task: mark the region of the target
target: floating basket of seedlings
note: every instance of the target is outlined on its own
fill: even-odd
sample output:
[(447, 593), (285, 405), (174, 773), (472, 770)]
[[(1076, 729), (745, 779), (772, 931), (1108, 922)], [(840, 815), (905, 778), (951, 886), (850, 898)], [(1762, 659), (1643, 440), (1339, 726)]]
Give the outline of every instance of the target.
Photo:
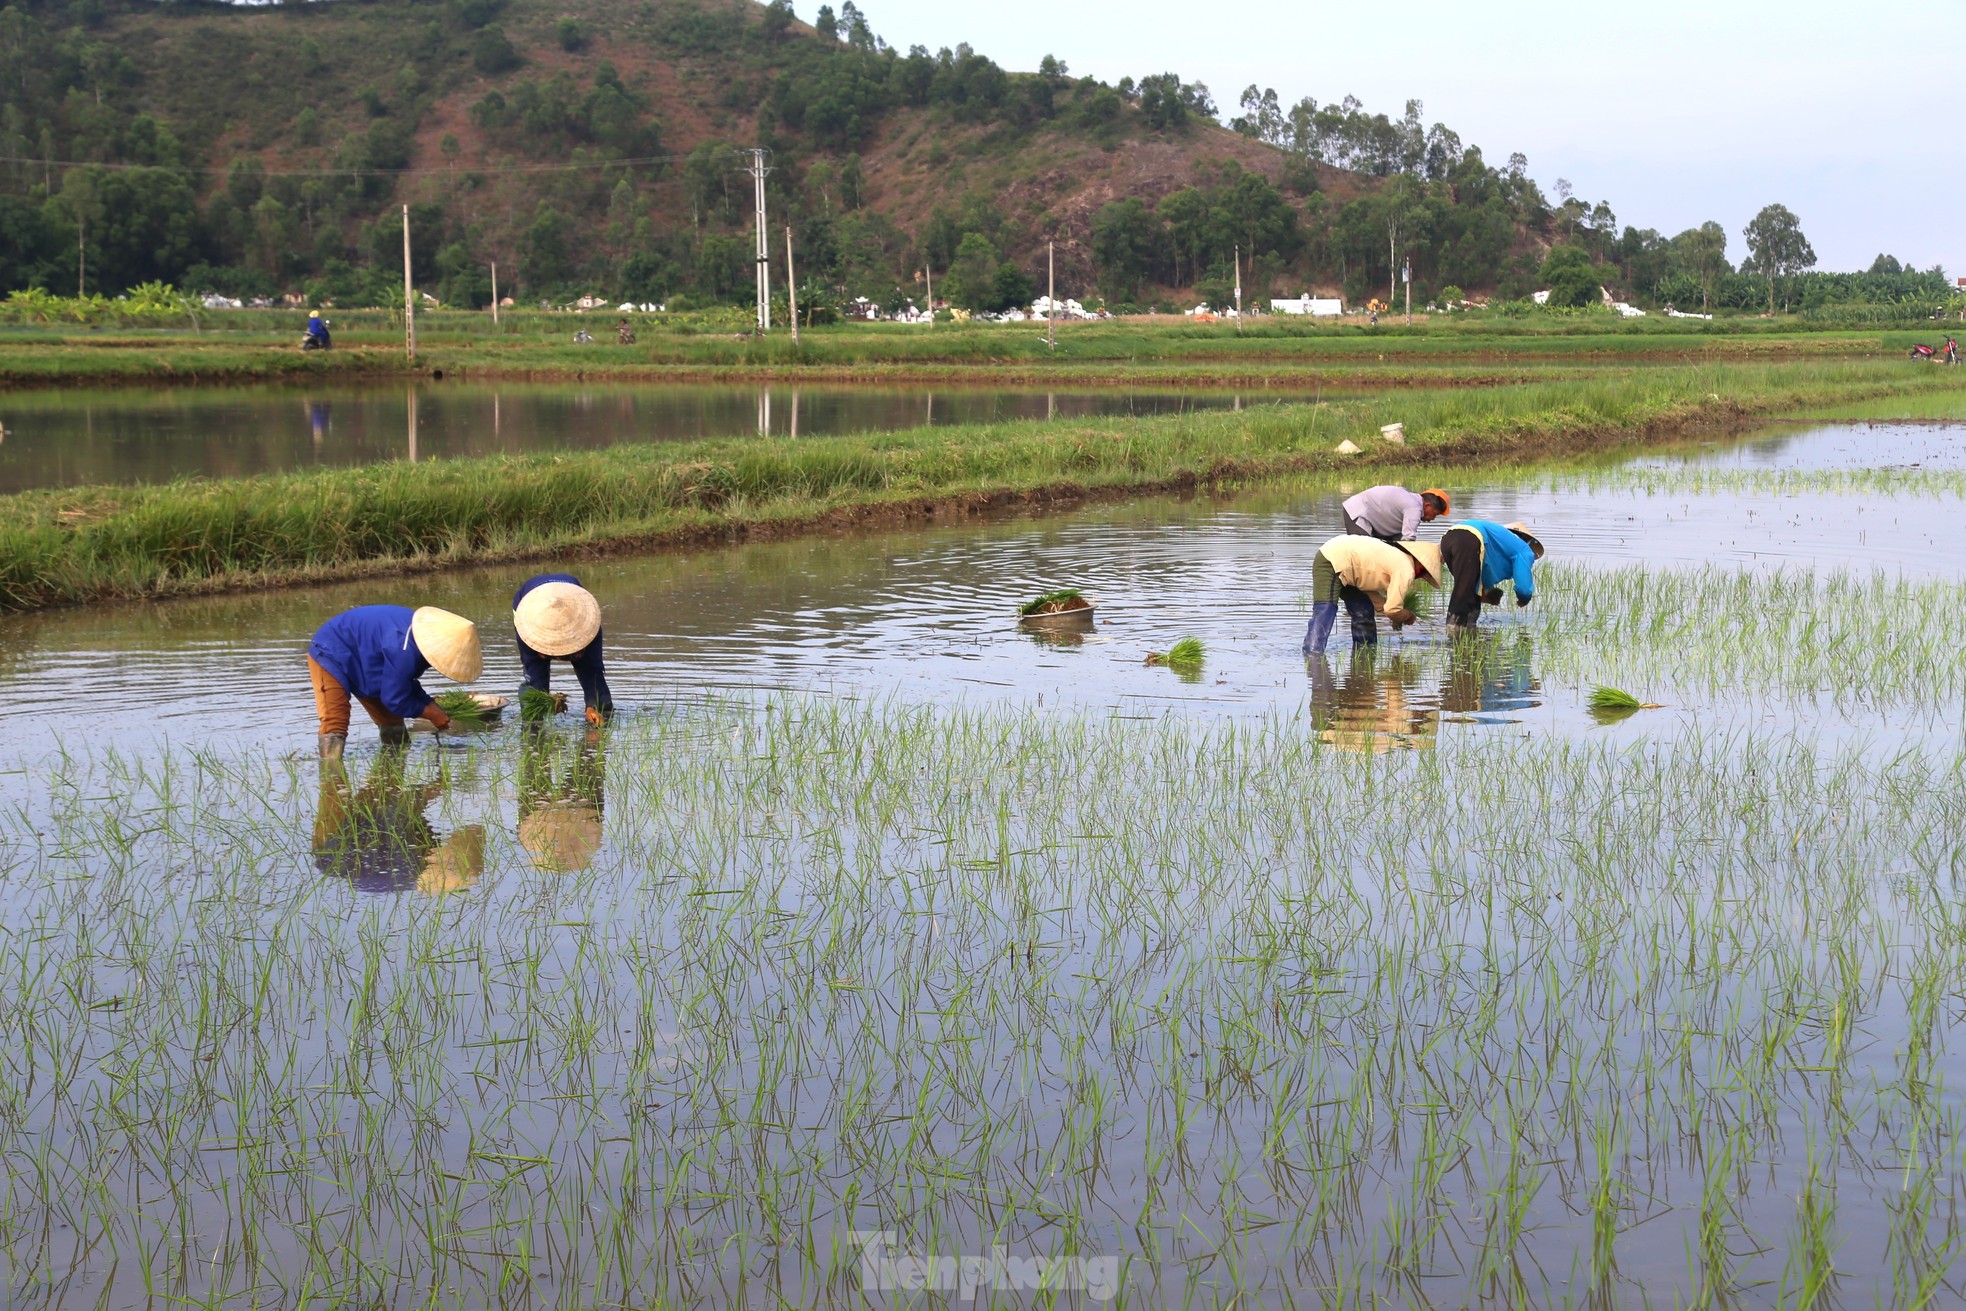
[[(494, 694), (469, 692), (453, 688), (437, 694), (434, 700), (438, 708), (451, 719), (453, 727), (462, 729), (486, 727), (497, 721), (509, 703), (508, 698)], [(433, 727), (428, 720), (418, 719), (410, 722), (410, 728), (428, 730)]]
[(1063, 589), (1040, 596), (1020, 607), (1018, 613), (1019, 625), (1038, 625), (1057, 626), (1090, 625), (1093, 621), (1096, 602), (1076, 589)]

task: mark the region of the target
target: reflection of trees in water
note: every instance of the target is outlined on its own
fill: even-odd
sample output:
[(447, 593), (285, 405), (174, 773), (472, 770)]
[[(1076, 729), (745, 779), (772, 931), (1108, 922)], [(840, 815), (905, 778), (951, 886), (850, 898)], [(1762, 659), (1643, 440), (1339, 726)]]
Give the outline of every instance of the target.
[(1404, 749), (1431, 749), (1444, 714), (1450, 722), (1508, 723), (1513, 712), (1537, 706), (1540, 688), (1532, 672), (1533, 647), (1528, 633), (1510, 639), (1482, 636), (1456, 642), (1437, 652), (1380, 654), (1370, 649), (1356, 651), (1341, 671), (1335, 671), (1327, 657), (1310, 658), (1312, 722), (1323, 742), (1338, 749), (1375, 754)]
[(544, 724), (527, 724), (521, 750), (518, 785), (518, 840), (539, 869), (558, 874), (586, 869), (603, 843), (605, 754), (602, 748), (602, 729), (590, 727), (575, 737), (560, 735)]
[(360, 787), (352, 789), (345, 767), (339, 762), (323, 764), (311, 852), (322, 873), (347, 880), (359, 891), (378, 893), (420, 892), (432, 896), (472, 886), (483, 873), (484, 833), (481, 825), (462, 826), (441, 839), (425, 814), (430, 803), (443, 794), (447, 783), (441, 776), (417, 782), (408, 777), (409, 750), (385, 749), (375, 757)]

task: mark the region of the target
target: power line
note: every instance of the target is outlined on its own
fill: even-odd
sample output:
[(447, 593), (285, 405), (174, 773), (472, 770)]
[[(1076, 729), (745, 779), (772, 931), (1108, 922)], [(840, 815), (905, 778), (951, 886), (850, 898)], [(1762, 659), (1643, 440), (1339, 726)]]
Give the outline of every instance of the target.
[[(593, 161), (560, 163), (464, 167), (462, 171), (470, 173), (518, 174), (564, 172), (680, 162), (690, 158), (686, 153)], [(214, 176), (229, 175), (232, 168), (63, 160), (0, 154), (0, 163), (50, 168), (93, 168), (113, 171), (150, 170)], [(260, 169), (258, 177), (397, 177), (448, 176), (461, 170), (448, 166), (433, 168), (392, 169), (354, 168), (304, 169)], [(747, 155), (748, 151), (732, 150), (717, 153)]]

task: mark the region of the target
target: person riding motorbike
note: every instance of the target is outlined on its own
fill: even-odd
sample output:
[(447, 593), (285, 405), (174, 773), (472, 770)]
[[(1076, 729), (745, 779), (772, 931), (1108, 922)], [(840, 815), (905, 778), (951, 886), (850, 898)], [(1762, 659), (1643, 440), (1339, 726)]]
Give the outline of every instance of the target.
[(302, 350), (327, 350), (333, 348), (328, 323), (318, 311), (311, 312), (301, 346)]

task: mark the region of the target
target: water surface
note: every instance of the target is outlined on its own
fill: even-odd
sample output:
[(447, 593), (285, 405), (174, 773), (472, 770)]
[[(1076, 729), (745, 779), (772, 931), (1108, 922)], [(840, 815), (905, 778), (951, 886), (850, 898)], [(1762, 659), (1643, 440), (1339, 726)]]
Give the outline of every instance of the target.
[(697, 384), (485, 384), (434, 382), (380, 386), (78, 389), (0, 394), (0, 492), (101, 483), (154, 483), (192, 475), (229, 477), (386, 461), (597, 449), (619, 444), (747, 435), (816, 436), (940, 425), (1113, 415), (1151, 415), (1311, 399), (1310, 394), (1192, 390), (822, 386), (736, 386)]

